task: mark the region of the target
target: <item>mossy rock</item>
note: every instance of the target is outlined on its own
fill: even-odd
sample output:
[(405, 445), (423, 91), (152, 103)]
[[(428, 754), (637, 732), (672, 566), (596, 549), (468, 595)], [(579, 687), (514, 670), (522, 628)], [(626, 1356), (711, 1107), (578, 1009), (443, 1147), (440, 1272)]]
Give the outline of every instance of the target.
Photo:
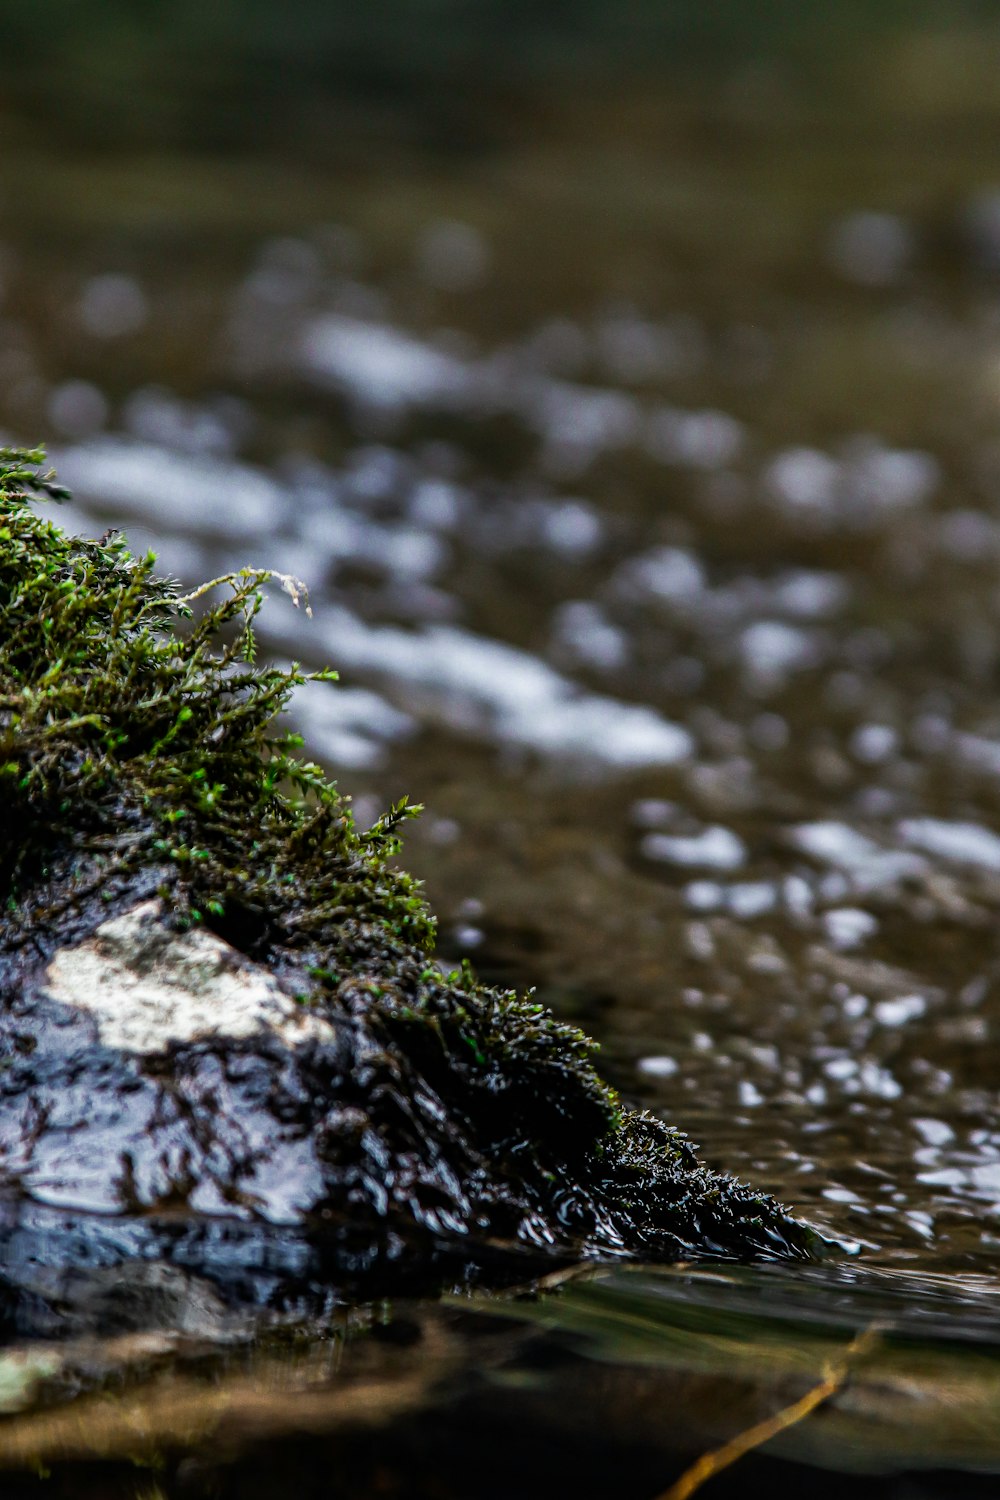
[(356, 826), (349, 804), (279, 723), (302, 672), (255, 665), (253, 621), (272, 578), (297, 596), (296, 581), (248, 569), (186, 594), (112, 532), (99, 541), (70, 537), (37, 513), (34, 501), (61, 496), (38, 453), (0, 450), (0, 787), (4, 808), (0, 892), (6, 910), (0, 941), (0, 1163), (14, 1200), (36, 1214), (94, 1209), (178, 1226), (283, 1225), (301, 1232), (336, 1273), (353, 1277), (443, 1263), (492, 1268), (516, 1250), (551, 1258), (608, 1255), (808, 1258), (822, 1242), (767, 1196), (705, 1168), (681, 1134), (648, 1115), (626, 1111), (595, 1069), (593, 1042), (531, 1000), (480, 984), (468, 967), (446, 976), (434, 961), (435, 924), (414, 881), (394, 865), (400, 824), (415, 810), (402, 801), (367, 829)]

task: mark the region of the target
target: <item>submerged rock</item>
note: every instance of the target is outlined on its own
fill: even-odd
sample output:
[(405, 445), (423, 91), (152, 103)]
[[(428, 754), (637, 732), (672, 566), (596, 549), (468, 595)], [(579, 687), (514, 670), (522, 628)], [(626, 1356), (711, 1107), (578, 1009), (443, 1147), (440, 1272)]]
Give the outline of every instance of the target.
[[(60, 1233), (103, 1245), (98, 1262), (159, 1259), (232, 1281), (232, 1229), (249, 1257), (344, 1282), (375, 1276), (391, 1282), (440, 1265), (498, 1276), (503, 1256), (808, 1257), (819, 1239), (768, 1197), (705, 1168), (681, 1134), (652, 1117), (624, 1110), (594, 1069), (592, 1042), (530, 999), (481, 985), (468, 968), (445, 976), (432, 958), (435, 926), (414, 882), (392, 865), (405, 802), (362, 831), (332, 784), (273, 726), (302, 673), (255, 667), (251, 624), (269, 574), (246, 570), (185, 596), (113, 534), (99, 542), (69, 537), (34, 513), (28, 501), (55, 488), (39, 470), (40, 456), (0, 451), (0, 782), (9, 830), (0, 851), (0, 892), (7, 909), (0, 935), (0, 1273), (44, 1302), (52, 1293), (37, 1267), (61, 1265)], [(193, 607), (224, 588), (229, 596), (195, 616)], [(87, 1215), (110, 1215), (96, 1238)]]

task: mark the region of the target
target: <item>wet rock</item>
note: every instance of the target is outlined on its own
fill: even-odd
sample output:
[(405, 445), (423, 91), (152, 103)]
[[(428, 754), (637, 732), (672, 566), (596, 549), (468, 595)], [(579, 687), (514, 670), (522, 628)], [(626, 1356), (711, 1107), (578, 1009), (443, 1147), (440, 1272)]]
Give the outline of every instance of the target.
[(176, 934), (169, 929), (162, 900), (150, 900), (99, 926), (91, 938), (75, 947), (58, 950), (45, 970), (47, 996), (92, 1016), (101, 1045), (143, 1054), (163, 1053), (173, 1043), (267, 1036), (268, 1032), (291, 1044), (304, 1038), (332, 1042), (335, 1034), (331, 1024), (296, 1005), (265, 971), (247, 962), (217, 936), (200, 928)]
[[(5, 1189), (0, 1218), (0, 1271), (10, 1282), (14, 1321), (58, 1315), (67, 1271), (103, 1223), (93, 1274), (137, 1259), (210, 1277), (236, 1301), (272, 1298), (280, 1284), (392, 1284), (448, 1266), (448, 1275), (524, 1275), (527, 1257), (809, 1256), (819, 1240), (766, 1196), (704, 1168), (683, 1136), (654, 1118), (625, 1111), (594, 1069), (592, 1042), (530, 999), (482, 986), (468, 968), (445, 976), (432, 958), (435, 926), (413, 882), (392, 864), (405, 802), (360, 831), (337, 791), (272, 728), (303, 674), (253, 666), (250, 626), (267, 575), (252, 571), (215, 582), (232, 594), (178, 630), (207, 590), (184, 597), (111, 536), (100, 543), (68, 538), (29, 509), (28, 496), (51, 487), (25, 454), (0, 453), (0, 766), (10, 828), (0, 863), (7, 917), (0, 934), (0, 1163)], [(254, 1271), (233, 1276), (232, 1231)], [(153, 1302), (174, 1283), (151, 1276)], [(63, 1279), (40, 1276), (39, 1266), (62, 1267)]]
[(283, 1226), (309, 1226), (350, 1276), (403, 1261), (448, 1258), (449, 1250), (481, 1258), (491, 1238), (540, 1252), (752, 1255), (804, 1252), (809, 1240), (766, 1199), (706, 1171), (677, 1133), (650, 1118), (634, 1116), (593, 1143), (596, 1106), (575, 1084), (569, 1057), (533, 1058), (525, 1038), (511, 1033), (524, 1073), (475, 1057), (474, 1020), (469, 1026), (470, 1062), (433, 1054), (428, 1036), (390, 1037), (386, 1024), (399, 996), (380, 1006), (371, 981), (348, 981), (322, 1013), (293, 999), (268, 971), (204, 929), (177, 932), (163, 900), (152, 898), (97, 926), (84, 941), (60, 948), (8, 993), (0, 1021), (0, 1042), (7, 1064), (0, 1078), (0, 1170), (30, 1201), (68, 1212), (165, 1216), (173, 1212)]

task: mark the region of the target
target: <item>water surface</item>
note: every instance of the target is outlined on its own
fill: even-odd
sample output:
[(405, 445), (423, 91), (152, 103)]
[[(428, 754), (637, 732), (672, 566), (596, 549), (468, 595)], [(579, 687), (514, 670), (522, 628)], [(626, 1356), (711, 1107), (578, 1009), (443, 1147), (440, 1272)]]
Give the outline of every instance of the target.
[[(848, 1243), (928, 1337), (993, 1338), (1000, 1217), (1000, 694), (1000, 100), (986, 31), (891, 35), (851, 52), (821, 90), (779, 63), (727, 67), (722, 77), (552, 89), (475, 145), (361, 128), (301, 151), (187, 155), (141, 145), (96, 153), (58, 151), (22, 120), (0, 165), (0, 423), (14, 438), (46, 441), (76, 497), (72, 522), (95, 533), (116, 524), (188, 582), (249, 561), (303, 576), (316, 613), (307, 623), (277, 594), (261, 622), (262, 645), (275, 656), (340, 667), (342, 687), (312, 689), (296, 706), (303, 731), (366, 816), (405, 791), (428, 807), (405, 851), (440, 916), (443, 961), (470, 956), (486, 977), (526, 987), (600, 1038), (606, 1070), (625, 1094), (691, 1133), (709, 1161), (773, 1190), (798, 1213)], [(828, 1295), (808, 1276), (781, 1290), (805, 1325)], [(868, 1316), (848, 1298), (845, 1329)]]

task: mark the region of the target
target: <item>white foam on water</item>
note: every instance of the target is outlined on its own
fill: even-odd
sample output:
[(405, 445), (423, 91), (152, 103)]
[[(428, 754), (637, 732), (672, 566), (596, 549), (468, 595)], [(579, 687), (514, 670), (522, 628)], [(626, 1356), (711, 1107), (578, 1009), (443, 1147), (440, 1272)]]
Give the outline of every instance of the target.
[(685, 903), (690, 910), (708, 913), (720, 910), (724, 904), (726, 896), (726, 887), (716, 881), (702, 879), (691, 882), (684, 890)]
[(252, 534), (270, 534), (287, 503), (286, 492), (261, 471), (251, 466), (204, 455), (183, 454), (162, 446), (118, 436), (104, 436), (59, 452), (55, 457), (60, 477), (82, 505), (138, 519), (161, 531), (181, 531), (198, 538), (243, 540)]
[(885, 850), (869, 838), (845, 824), (830, 820), (797, 825), (788, 835), (793, 847), (820, 863), (849, 876), (855, 889), (865, 891), (891, 885), (904, 878), (925, 873), (926, 863), (919, 855), (902, 851)]
[[(367, 624), (343, 608), (324, 610), (324, 627), (310, 655), (324, 654), (332, 664), (390, 680), (404, 699), (403, 706), (456, 729), (502, 743), (625, 770), (647, 766), (676, 764), (694, 753), (690, 734), (651, 708), (587, 692), (536, 657), (505, 644), (440, 624), (415, 631)], [(433, 530), (379, 524), (337, 506), (296, 514), (295, 495), (253, 467), (205, 455), (191, 455), (124, 437), (104, 437), (66, 449), (58, 459), (61, 476), (76, 493), (82, 507), (136, 518), (169, 551), (174, 540), (184, 540), (173, 566), (184, 576), (202, 572), (197, 542), (238, 541), (242, 549), (250, 535), (271, 536), (279, 519), (298, 520), (298, 536), (273, 548), (311, 566), (294, 569), (314, 578), (318, 567), (336, 560), (365, 560), (406, 581), (423, 581), (440, 569), (446, 559), (446, 544)], [(299, 657), (306, 645), (301, 619), (283, 622), (275, 611), (261, 621), (261, 637)], [(357, 765), (376, 749), (370, 734), (341, 722), (335, 757)], [(607, 626), (598, 644), (590, 630), (590, 642), (608, 663), (619, 649)], [(333, 746), (335, 709), (331, 709), (325, 724)]]
[(927, 1145), (933, 1147), (940, 1147), (950, 1143), (955, 1140), (955, 1131), (945, 1122), (934, 1118), (916, 1117), (910, 1122), (914, 1129)]
[(850, 590), (846, 580), (837, 574), (815, 570), (795, 569), (780, 575), (772, 585), (770, 603), (775, 610), (798, 619), (819, 619), (828, 617), (844, 607), (848, 601)]
[(874, 1097), (890, 1100), (901, 1097), (903, 1089), (889, 1069), (869, 1059), (863, 1062), (859, 1074), (860, 1091)]
[(329, 312), (308, 320), (299, 337), (295, 357), (306, 376), (373, 409), (399, 414), (411, 409), (473, 410), (483, 413), (513, 413), (542, 439), (544, 461), (549, 467), (570, 473), (584, 470), (601, 452), (633, 443), (640, 431), (642, 412), (634, 398), (626, 393), (560, 380), (517, 366), (509, 350), (484, 358), (464, 357), (385, 323)]
[(418, 527), (445, 532), (454, 531), (460, 523), (469, 498), (466, 492), (456, 485), (438, 478), (424, 478), (416, 484), (409, 498), (408, 507), (409, 519)]
[(746, 627), (740, 635), (739, 645), (745, 669), (756, 685), (771, 688), (781, 687), (790, 675), (813, 666), (817, 662), (819, 654), (815, 640), (808, 632), (779, 620), (759, 620)]
[(638, 828), (655, 828), (668, 826), (680, 812), (678, 804), (661, 798), (645, 798), (633, 802), (629, 810), (630, 821)]
[(737, 1092), (739, 1104), (746, 1108), (754, 1108), (764, 1103), (764, 1096), (751, 1080), (741, 1080), (738, 1085)]
[(737, 920), (749, 921), (773, 912), (778, 907), (780, 891), (775, 884), (764, 881), (738, 881), (728, 886), (710, 879), (700, 879), (691, 882), (684, 890), (685, 903), (690, 910), (708, 913), (725, 910)]
[(792, 511), (819, 512), (831, 509), (835, 504), (840, 473), (838, 464), (826, 454), (816, 449), (798, 447), (785, 450), (772, 460), (763, 477), (765, 488), (778, 503)]
[[(556, 368), (575, 375), (581, 360), (545, 357), (538, 340), (476, 356), (442, 337), (436, 342), (399, 329), (386, 321), (348, 310), (311, 315), (300, 330), (292, 357), (306, 377), (376, 411), (395, 414), (429, 408), (515, 415), (542, 440), (541, 463), (551, 471), (566, 474), (583, 472), (600, 454), (646, 442), (647, 449), (662, 462), (708, 471), (721, 469), (741, 455), (747, 435), (741, 423), (723, 411), (659, 407), (651, 413), (630, 392), (557, 377)], [(578, 328), (570, 337), (573, 348), (586, 347), (586, 338)]]
[[(409, 711), (436, 720), (457, 731), (505, 744), (624, 770), (645, 766), (677, 764), (694, 753), (691, 735), (650, 708), (586, 692), (539, 659), (517, 648), (449, 626), (434, 625), (413, 631), (365, 623), (343, 608), (323, 609), (319, 650), (338, 666), (360, 673), (370, 672), (389, 683)], [(300, 653), (304, 639), (298, 620), (280, 624), (276, 617), (262, 622), (262, 636)]]
[(308, 682), (295, 689), (289, 708), (290, 716), (306, 741), (307, 752), (351, 769), (373, 769), (384, 763), (387, 746), (409, 739), (417, 730), (416, 720), (390, 704), (380, 695), (368, 689), (317, 682)]
[(405, 581), (427, 581), (442, 570), (448, 558), (448, 544), (435, 532), (406, 525), (389, 526), (332, 506), (324, 511), (316, 510), (301, 516), (299, 526), (299, 538), (311, 551), (313, 562), (311, 571), (315, 573), (317, 565), (334, 568), (339, 564), (364, 563), (381, 573)]
[(741, 868), (747, 860), (747, 850), (742, 840), (729, 829), (721, 826), (712, 826), (695, 835), (672, 835), (656, 832), (647, 833), (640, 842), (640, 849), (643, 856), (653, 861), (671, 864), (687, 868), (699, 868), (727, 871)]
[(663, 464), (702, 470), (721, 469), (738, 459), (746, 443), (746, 430), (737, 419), (724, 412), (711, 409), (690, 411), (665, 406), (657, 409), (649, 417), (646, 430), (646, 445), (650, 455)]
[(679, 1071), (679, 1064), (675, 1058), (665, 1055), (651, 1055), (639, 1059), (636, 1066), (638, 1072), (648, 1077), (658, 1079), (664, 1079), (676, 1076)]
[(581, 500), (566, 499), (541, 506), (539, 518), (543, 541), (556, 553), (567, 558), (585, 558), (595, 551), (603, 540), (604, 528), (601, 518), (592, 506)]
[(858, 509), (869, 508), (874, 512), (908, 510), (924, 504), (937, 488), (941, 477), (938, 462), (929, 454), (919, 450), (890, 449), (873, 439), (862, 438), (855, 441), (854, 450), (850, 455), (847, 480), (851, 498)]
[(860, 1206), (864, 1205), (864, 1199), (854, 1191), (845, 1187), (837, 1186), (831, 1186), (821, 1190), (821, 1196), (829, 1201), (850, 1206)]
[(134, 392), (123, 405), (122, 418), (126, 430), (135, 438), (159, 446), (197, 454), (202, 453), (226, 456), (233, 452), (238, 429), (246, 429), (253, 424), (249, 409), (231, 397), (222, 408), (224, 415), (204, 404), (183, 401), (168, 390), (157, 387), (144, 387)]
[(837, 459), (817, 449), (802, 447), (790, 448), (776, 455), (763, 470), (762, 483), (765, 493), (786, 512), (822, 520), (840, 519), (864, 531), (882, 523), (887, 516), (924, 505), (938, 487), (941, 476), (938, 462), (927, 452), (889, 448), (869, 436), (859, 435), (851, 439)]
[(960, 563), (976, 565), (994, 561), (1000, 548), (1000, 528), (995, 520), (981, 512), (967, 507), (946, 512), (939, 517), (937, 529), (938, 544), (942, 551)]
[(642, 596), (674, 604), (689, 605), (706, 592), (706, 576), (702, 564), (690, 551), (674, 547), (660, 547), (635, 557), (623, 563), (616, 573), (613, 581), (617, 592), (624, 597)]
[(772, 912), (778, 904), (778, 889), (773, 883), (764, 881), (735, 882), (729, 888), (726, 898), (727, 909), (736, 919), (751, 920)]
[(838, 1056), (826, 1062), (822, 1068), (827, 1077), (839, 1084), (844, 1094), (855, 1095), (862, 1094), (877, 1098), (894, 1099), (901, 1096), (902, 1088), (889, 1069), (870, 1058), (858, 1059), (846, 1056)]
[(877, 765), (890, 759), (899, 748), (899, 736), (891, 726), (873, 723), (859, 726), (851, 736), (850, 749), (855, 759), (866, 765)]
[(878, 931), (878, 922), (872, 914), (859, 908), (839, 907), (825, 912), (822, 917), (822, 921), (826, 936), (832, 947), (840, 951), (851, 951), (861, 946)]
[(970, 1164), (962, 1163), (953, 1163), (931, 1171), (924, 1171), (917, 1174), (917, 1180), (925, 1185), (963, 1192), (972, 1198), (990, 1204), (994, 1210), (1000, 1206), (1000, 1161), (993, 1159)]
[(892, 1028), (900, 1027), (909, 1021), (923, 1016), (927, 1008), (926, 998), (921, 995), (911, 994), (881, 1001), (874, 1006), (873, 1014), (877, 1022), (881, 1025)]
[(654, 383), (690, 372), (697, 361), (697, 336), (692, 328), (649, 320), (630, 305), (610, 310), (595, 326), (594, 335), (597, 354), (608, 375), (617, 382), (628, 384)]
[(529, 398), (520, 403), (522, 415), (543, 439), (543, 460), (553, 467), (574, 472), (583, 470), (603, 451), (625, 447), (634, 442), (641, 427), (641, 408), (633, 397), (617, 390), (593, 388), (574, 383), (542, 380), (536, 382)]
[(605, 671), (620, 670), (627, 662), (630, 654), (627, 634), (608, 620), (599, 605), (588, 601), (570, 600), (560, 605), (555, 612), (552, 624), (552, 640), (554, 652), (572, 664), (580, 664)]
[(339, 389), (367, 405), (393, 410), (451, 402), (465, 395), (471, 371), (467, 363), (389, 325), (331, 313), (311, 319), (302, 332), (297, 350), (300, 364), (317, 382)]
[(1000, 836), (976, 823), (924, 817), (902, 820), (898, 826), (898, 833), (905, 843), (931, 856), (993, 872), (1000, 872)]

